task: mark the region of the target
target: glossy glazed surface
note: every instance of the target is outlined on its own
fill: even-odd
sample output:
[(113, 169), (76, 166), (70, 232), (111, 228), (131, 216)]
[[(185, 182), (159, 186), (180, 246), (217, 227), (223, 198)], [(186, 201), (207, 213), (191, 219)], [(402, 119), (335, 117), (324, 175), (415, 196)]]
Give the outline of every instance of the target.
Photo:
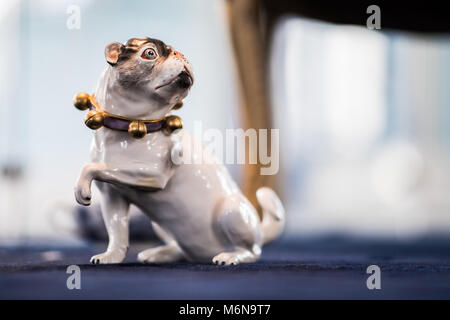
[[(168, 135), (161, 131), (148, 134), (141, 139), (136, 139), (124, 132), (101, 128), (95, 131), (91, 149), (91, 162), (83, 168), (75, 190), (76, 199), (80, 204), (89, 205), (91, 200), (91, 184), (94, 180), (102, 195), (101, 203), (103, 216), (109, 237), (109, 244), (106, 252), (92, 257), (92, 263), (121, 263), (125, 257), (128, 246), (128, 207), (133, 203), (149, 216), (159, 237), (164, 241), (165, 245), (145, 250), (137, 255), (140, 262), (171, 262), (185, 259), (191, 261), (222, 264), (233, 264), (256, 261), (260, 257), (262, 245), (276, 237), (282, 230), (284, 223), (284, 208), (272, 189), (262, 188), (257, 191), (257, 198), (263, 210), (263, 218), (260, 222), (257, 211), (243, 195), (223, 165), (216, 163), (203, 147), (197, 147), (191, 135), (183, 129)], [(126, 117), (141, 117), (147, 119), (155, 119), (165, 116), (178, 101), (186, 96), (193, 82), (192, 68), (185, 57), (168, 46), (164, 47), (159, 43), (144, 39), (130, 39), (125, 47), (118, 51), (119, 58), (109, 53), (119, 45), (115, 43), (106, 50), (107, 59), (110, 64), (100, 79), (95, 95), (98, 102), (106, 111)], [(203, 158), (202, 163), (182, 163), (173, 160), (187, 153), (194, 159)], [(150, 62), (139, 58), (149, 48), (159, 56)], [(121, 61), (120, 52), (132, 52)], [(131, 78), (135, 81), (133, 85), (122, 80)], [(141, 70), (151, 70), (149, 75)]]

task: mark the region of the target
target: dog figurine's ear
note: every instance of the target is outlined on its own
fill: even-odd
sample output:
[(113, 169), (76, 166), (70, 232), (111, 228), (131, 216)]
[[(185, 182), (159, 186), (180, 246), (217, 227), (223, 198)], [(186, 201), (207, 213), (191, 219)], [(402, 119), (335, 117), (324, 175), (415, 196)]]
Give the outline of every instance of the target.
[(117, 42), (113, 42), (106, 45), (105, 50), (105, 56), (108, 63), (112, 66), (116, 65), (118, 61), (124, 47), (122, 43)]

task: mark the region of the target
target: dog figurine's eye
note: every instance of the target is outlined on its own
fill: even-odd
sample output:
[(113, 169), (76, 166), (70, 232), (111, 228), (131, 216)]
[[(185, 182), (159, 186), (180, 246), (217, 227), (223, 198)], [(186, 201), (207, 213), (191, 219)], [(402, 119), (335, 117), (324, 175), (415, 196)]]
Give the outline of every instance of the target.
[(157, 54), (155, 50), (151, 48), (145, 49), (141, 56), (143, 58), (149, 60), (153, 60), (157, 58)]

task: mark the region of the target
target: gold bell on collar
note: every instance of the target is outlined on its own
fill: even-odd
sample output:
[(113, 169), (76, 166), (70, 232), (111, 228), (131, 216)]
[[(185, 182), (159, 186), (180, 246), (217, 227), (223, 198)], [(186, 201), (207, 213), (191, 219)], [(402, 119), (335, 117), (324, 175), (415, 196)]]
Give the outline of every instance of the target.
[(144, 137), (147, 133), (147, 128), (146, 124), (140, 121), (131, 121), (128, 128), (128, 133), (134, 138), (139, 139)]
[(92, 111), (89, 111), (85, 118), (85, 125), (91, 129), (96, 130), (102, 127), (104, 123), (104, 116), (102, 112), (94, 110), (90, 110)]
[(165, 120), (164, 128), (167, 133), (170, 134), (176, 130), (181, 129), (183, 126), (182, 121), (180, 117), (173, 115), (169, 115), (171, 116), (167, 116)]
[(90, 106), (90, 97), (88, 93), (82, 92), (76, 95), (73, 100), (73, 103), (76, 108), (83, 111), (88, 109)]

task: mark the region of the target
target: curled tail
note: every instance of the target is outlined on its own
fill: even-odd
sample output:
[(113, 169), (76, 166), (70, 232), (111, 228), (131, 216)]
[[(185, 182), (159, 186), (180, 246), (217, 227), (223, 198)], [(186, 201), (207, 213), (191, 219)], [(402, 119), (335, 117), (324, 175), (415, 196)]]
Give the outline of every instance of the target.
[(273, 240), (283, 231), (285, 222), (285, 211), (283, 206), (280, 200), (276, 194), (273, 190), (267, 187), (262, 187), (257, 190), (256, 195), (258, 202), (262, 209), (262, 222), (261, 222), (263, 237), (263, 243), (265, 244)]

